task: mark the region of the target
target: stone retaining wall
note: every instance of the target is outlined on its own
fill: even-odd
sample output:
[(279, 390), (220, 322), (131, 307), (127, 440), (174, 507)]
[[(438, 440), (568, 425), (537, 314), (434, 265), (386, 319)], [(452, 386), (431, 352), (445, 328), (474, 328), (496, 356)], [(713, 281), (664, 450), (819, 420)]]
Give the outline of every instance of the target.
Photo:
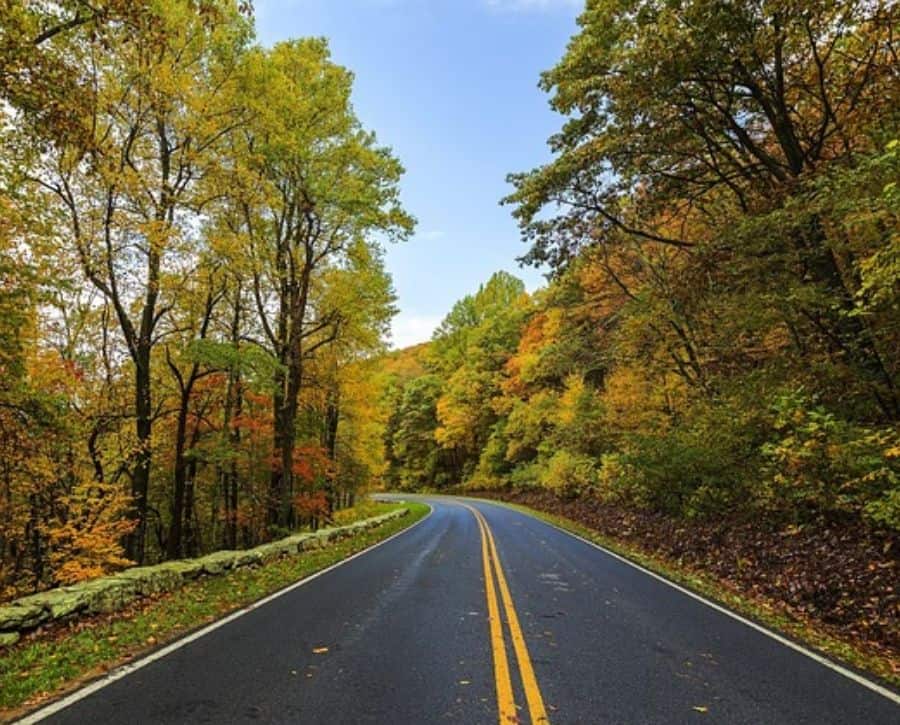
[(69, 619), (77, 616), (114, 612), (137, 598), (174, 590), (187, 581), (203, 576), (221, 575), (232, 569), (256, 565), (281, 557), (324, 547), (333, 542), (408, 514), (408, 509), (403, 508), (341, 527), (325, 528), (315, 532), (298, 534), (247, 550), (231, 550), (219, 551), (197, 559), (171, 561), (156, 565), (130, 568), (116, 574), (27, 596), (0, 607), (0, 647), (14, 644), (26, 632), (46, 623)]

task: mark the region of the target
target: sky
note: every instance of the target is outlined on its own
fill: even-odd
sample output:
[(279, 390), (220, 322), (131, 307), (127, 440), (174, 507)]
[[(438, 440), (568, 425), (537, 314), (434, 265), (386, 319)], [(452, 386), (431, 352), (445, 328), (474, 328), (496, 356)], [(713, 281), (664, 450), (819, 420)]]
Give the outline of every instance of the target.
[(495, 272), (502, 269), (518, 275), (532, 291), (544, 283), (541, 270), (520, 267), (515, 259), (527, 251), (508, 208), (498, 203), (511, 190), (506, 180), (507, 173), (528, 170), (550, 159), (546, 140), (561, 127), (562, 119), (549, 108), (549, 97), (537, 87), (541, 72), (555, 66), (574, 31), (582, 0), (255, 0), (258, 38), (265, 46), (289, 38), (320, 35), (329, 39), (334, 60), (355, 72), (354, 107), (364, 127), (376, 131), (380, 144), (390, 146), (408, 171), (401, 182), (404, 208), (418, 219), (417, 231), (409, 241), (388, 246), (385, 263), (393, 278), (400, 311), (393, 323), (392, 346), (403, 347), (427, 340), (456, 300), (474, 291)]

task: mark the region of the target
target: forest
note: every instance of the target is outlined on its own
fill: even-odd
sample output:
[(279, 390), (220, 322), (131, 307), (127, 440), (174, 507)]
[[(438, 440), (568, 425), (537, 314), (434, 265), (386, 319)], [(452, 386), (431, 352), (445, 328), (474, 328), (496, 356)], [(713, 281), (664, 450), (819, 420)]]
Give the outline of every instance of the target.
[(859, 625), (862, 638), (897, 640), (897, 547), (900, 543), (900, 89), (897, 32), (900, 8), (892, 2), (675, 2), (598, 0), (588, 3), (564, 57), (540, 81), (565, 123), (549, 141), (554, 159), (540, 168), (511, 175), (512, 191), (505, 200), (529, 245), (522, 262), (550, 269), (548, 286), (529, 295), (520, 280), (502, 271), (455, 304), (428, 345), (395, 354), (387, 360), (385, 452), (387, 486), (410, 490), (468, 490), (542, 504), (672, 556), (712, 569), (842, 622)]
[(367, 360), (380, 350), (394, 310), (394, 292), (383, 262), (383, 244), (408, 237), (415, 224), (398, 199), (402, 165), (353, 112), (351, 72), (332, 61), (326, 40), (305, 38), (264, 48), (255, 42), (252, 6), (239, 0), (163, 0), (155, 2), (60, 0), (4, 3), (0, 28), (0, 93), (3, 97), (0, 236), (0, 593), (5, 598), (94, 577), (126, 566), (250, 546), (322, 520), (351, 500), (379, 466), (380, 431), (370, 423)]
[[(397, 303), (384, 258), (385, 244), (410, 238), (416, 222), (400, 202), (401, 163), (356, 116), (351, 101), (353, 74), (333, 61), (322, 38), (258, 45), (251, 4), (237, 0), (7, 2), (0, 31), (0, 93), (3, 97), (0, 232), (0, 591), (4, 599), (93, 577), (128, 566), (251, 546), (320, 522), (365, 490), (466, 491), (506, 497), (523, 495), (584, 511), (621, 534), (688, 551), (712, 546), (703, 566), (718, 567), (841, 620), (845, 608), (867, 636), (897, 645), (896, 557), (900, 539), (900, 95), (897, 3), (879, 0), (827, 1), (589, 0), (563, 58), (539, 80), (560, 120), (547, 165), (510, 175), (506, 204), (526, 244), (521, 262), (547, 272), (547, 286), (531, 292), (512, 274), (500, 271), (455, 304), (427, 344), (387, 353), (385, 340)], [(785, 551), (794, 551), (764, 586), (759, 577)], [(810, 571), (825, 560), (837, 562), (822, 576)]]
[(394, 374), (386, 448), (391, 483), (403, 488), (537, 484), (568, 495), (589, 493), (694, 517), (747, 507), (798, 520), (825, 514), (860, 517), (872, 523), (900, 529), (898, 353), (900, 349), (900, 187), (900, 111), (896, 38), (897, 8), (883, 3), (743, 3), (744, 13), (706, 3), (590, 3), (565, 57), (541, 82), (568, 123), (550, 142), (556, 157), (549, 165), (510, 177), (515, 189), (507, 199), (531, 246), (524, 261), (549, 265), (552, 282), (530, 296), (517, 278), (502, 271), (452, 307), (427, 348), (406, 353), (420, 365)]

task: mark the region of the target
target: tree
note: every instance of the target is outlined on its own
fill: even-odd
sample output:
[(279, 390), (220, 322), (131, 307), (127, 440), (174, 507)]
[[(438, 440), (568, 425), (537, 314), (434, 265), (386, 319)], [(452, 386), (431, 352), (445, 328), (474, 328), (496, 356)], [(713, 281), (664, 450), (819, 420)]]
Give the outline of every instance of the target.
[(344, 312), (319, 295), (322, 273), (339, 265), (361, 241), (376, 232), (398, 240), (410, 232), (414, 221), (400, 208), (397, 185), (403, 170), (388, 150), (377, 146), (373, 134), (363, 131), (350, 106), (352, 75), (330, 61), (325, 41), (307, 40), (277, 44), (271, 51), (256, 50), (248, 59), (241, 97), (252, 118), (236, 161), (244, 178), (243, 225), (253, 262), (253, 293), (263, 335), (262, 344), (278, 363), (273, 383), (274, 450), (269, 499), (269, 526), (282, 529), (292, 524), (293, 468), (298, 399), (303, 384), (305, 366), (317, 349), (335, 340), (345, 319)]
[[(751, 266), (767, 259), (769, 273), (788, 274), (783, 308), (790, 324), (813, 343), (830, 349), (833, 358), (846, 357), (886, 418), (900, 415), (896, 386), (877, 334), (855, 307), (855, 255), (829, 233), (827, 220), (818, 214), (786, 214), (791, 199), (809, 197), (816, 177), (832, 167), (852, 165), (873, 149), (873, 132), (887, 117), (896, 120), (896, 7), (894, 3), (760, 2), (733, 4), (593, 1), (579, 20), (582, 29), (557, 67), (543, 76), (543, 88), (554, 93), (553, 108), (572, 117), (551, 141), (556, 160), (532, 173), (513, 175), (516, 192), (508, 198), (532, 247), (526, 260), (562, 266), (584, 245), (650, 244), (706, 258), (714, 266), (731, 257)], [(724, 215), (744, 220), (729, 229), (719, 227)], [(550, 219), (541, 210), (557, 202), (563, 210)]]
[(486, 284), (482, 285), (476, 294), (466, 296), (456, 302), (451, 310), (441, 322), (434, 334), (431, 349), (431, 365), (443, 372), (455, 370), (463, 363), (471, 334), (482, 324), (489, 320), (500, 310), (519, 304), (525, 292), (525, 287), (521, 280), (506, 272), (501, 271), (493, 274)]
[(453, 469), (447, 455), (442, 453), (434, 437), (437, 420), (436, 406), (441, 387), (441, 380), (435, 375), (425, 375), (411, 380), (404, 386), (388, 420), (385, 433), (386, 458), (388, 466), (387, 479), (392, 485), (404, 490), (413, 490), (452, 483), (450, 479)]
[(172, 330), (178, 331), (177, 346), (164, 345), (166, 363), (176, 385), (177, 408), (174, 441), (173, 483), (170, 505), (170, 519), (166, 545), (166, 558), (175, 559), (182, 557), (185, 532), (191, 532), (192, 495), (197, 463), (194, 449), (199, 439), (201, 423), (205, 410), (192, 407), (199, 382), (219, 370), (203, 346), (210, 336), (216, 309), (226, 296), (226, 282), (224, 272), (216, 266), (208, 263), (199, 268), (167, 312)]
[(99, 39), (85, 42), (82, 72), (89, 75), (94, 91), (83, 114), (76, 118), (80, 133), (55, 142), (32, 178), (58, 204), (67, 221), (70, 240), (87, 280), (101, 293), (113, 311), (134, 370), (135, 446), (131, 478), (137, 525), (127, 545), (130, 558), (139, 562), (144, 558), (145, 525), (152, 456), (152, 429), (156, 413), (152, 398), (152, 351), (160, 339), (160, 324), (172, 302), (163, 284), (180, 276), (162, 271), (178, 269), (183, 280), (192, 274), (191, 248), (195, 242), (191, 213), (202, 209), (205, 203), (198, 180), (216, 171), (216, 153), (241, 120), (227, 104), (227, 87), (234, 75), (236, 58), (249, 37), (249, 27), (230, 0), (198, 5), (190, 0), (173, 0), (143, 11), (130, 24), (117, 25), (108, 41), (114, 52), (106, 53)]

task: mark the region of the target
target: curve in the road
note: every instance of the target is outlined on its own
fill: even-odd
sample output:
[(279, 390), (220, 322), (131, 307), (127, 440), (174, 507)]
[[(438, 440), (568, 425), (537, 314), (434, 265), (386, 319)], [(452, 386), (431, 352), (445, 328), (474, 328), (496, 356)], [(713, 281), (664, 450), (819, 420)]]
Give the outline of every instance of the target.
[[(416, 498), (432, 505), (432, 515), (393, 538), (162, 651), (131, 668), (25, 720), (47, 719), (53, 723), (228, 723), (237, 722), (419, 725), (425, 723), (487, 723), (550, 720), (558, 724), (735, 723), (891, 724), (900, 721), (897, 694), (792, 645), (776, 635), (599, 548), (521, 512), (482, 501), (437, 497)], [(506, 659), (509, 692), (498, 706), (497, 662)], [(527, 696), (531, 677), (541, 701)]]

